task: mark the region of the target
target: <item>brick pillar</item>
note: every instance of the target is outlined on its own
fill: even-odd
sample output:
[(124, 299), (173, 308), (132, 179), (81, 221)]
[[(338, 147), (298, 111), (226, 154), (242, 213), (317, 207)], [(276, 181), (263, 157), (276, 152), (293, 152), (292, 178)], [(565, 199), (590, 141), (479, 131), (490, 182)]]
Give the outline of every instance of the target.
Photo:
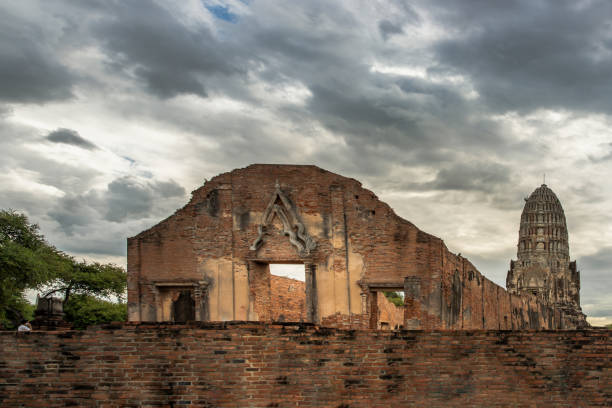
[(405, 324), (404, 325), (405, 329), (412, 330), (416, 330), (421, 328), (421, 303), (420, 299), (421, 285), (421, 279), (417, 276), (410, 276), (404, 278), (404, 298), (405, 302), (404, 317)]

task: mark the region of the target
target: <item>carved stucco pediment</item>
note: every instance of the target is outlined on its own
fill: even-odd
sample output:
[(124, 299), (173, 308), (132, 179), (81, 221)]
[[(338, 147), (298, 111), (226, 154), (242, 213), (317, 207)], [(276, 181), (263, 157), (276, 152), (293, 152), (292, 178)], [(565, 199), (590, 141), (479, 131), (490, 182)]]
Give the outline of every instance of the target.
[(277, 215), (282, 223), (284, 235), (288, 236), (290, 242), (298, 251), (301, 256), (309, 255), (311, 251), (316, 248), (316, 242), (309, 236), (304, 225), (300, 220), (291, 202), (282, 191), (277, 180), (275, 187), (275, 191), (262, 217), (261, 223), (258, 227), (258, 236), (254, 241), (250, 248), (252, 250), (257, 250), (264, 243), (264, 236), (266, 233), (267, 226)]

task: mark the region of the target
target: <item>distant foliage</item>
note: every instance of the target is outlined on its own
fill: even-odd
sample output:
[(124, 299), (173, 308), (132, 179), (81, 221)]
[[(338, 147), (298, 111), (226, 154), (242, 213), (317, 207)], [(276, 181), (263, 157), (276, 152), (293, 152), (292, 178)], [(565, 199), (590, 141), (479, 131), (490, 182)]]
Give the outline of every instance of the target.
[(55, 276), (65, 273), (70, 269), (70, 258), (45, 241), (36, 224), (30, 224), (26, 216), (10, 210), (0, 210), (0, 323), (7, 328), (12, 328), (23, 318), (31, 318), (32, 312), (32, 307), (24, 297), (24, 290), (29, 289), (38, 289)]
[(21, 319), (32, 320), (34, 307), (25, 299), (24, 294), (27, 289), (44, 290), (43, 296), (62, 295), (65, 308), (72, 311), (67, 314), (68, 320), (80, 325), (100, 323), (116, 320), (125, 320), (125, 303), (114, 303), (107, 300), (116, 299), (120, 302), (124, 300), (128, 275), (123, 268), (110, 264), (79, 262), (47, 243), (36, 224), (30, 224), (26, 216), (10, 210), (0, 210), (0, 324), (6, 328), (14, 328)]
[(58, 293), (63, 295), (65, 304), (69, 302), (72, 295), (83, 295), (96, 296), (106, 298), (115, 297), (122, 301), (125, 294), (127, 279), (126, 271), (122, 268), (115, 265), (109, 264), (78, 262), (71, 259), (71, 267), (58, 274), (51, 280), (46, 283), (47, 287), (45, 294), (47, 296)]
[(115, 321), (127, 321), (127, 303), (115, 303), (108, 301), (102, 300), (93, 296), (80, 294), (72, 296), (64, 308), (67, 320), (72, 322), (74, 328), (83, 329), (88, 326), (97, 324), (108, 323)]
[(383, 292), (386, 298), (392, 303), (396, 306), (400, 306), (398, 307), (404, 306), (404, 300), (402, 296), (397, 292)]

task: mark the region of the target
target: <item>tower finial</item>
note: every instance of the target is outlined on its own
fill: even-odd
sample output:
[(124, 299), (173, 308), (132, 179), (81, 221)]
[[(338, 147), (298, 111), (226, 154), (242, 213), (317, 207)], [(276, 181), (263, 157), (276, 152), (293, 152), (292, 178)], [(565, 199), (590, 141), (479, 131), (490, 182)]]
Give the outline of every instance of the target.
[(544, 172), (543, 174), (543, 182), (544, 186), (546, 184), (545, 177), (546, 179), (546, 175)]

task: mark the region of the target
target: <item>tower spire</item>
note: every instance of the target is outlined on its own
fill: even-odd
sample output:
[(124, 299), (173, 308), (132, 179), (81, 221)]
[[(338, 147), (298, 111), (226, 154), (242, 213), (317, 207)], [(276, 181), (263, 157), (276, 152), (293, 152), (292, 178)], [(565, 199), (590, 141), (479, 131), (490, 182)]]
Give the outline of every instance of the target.
[[(511, 266), (507, 276), (506, 285), (509, 293), (521, 295), (527, 293), (535, 294), (540, 300), (549, 305), (560, 308), (566, 315), (575, 317), (577, 327), (585, 320), (580, 307), (580, 278), (575, 261), (570, 261), (569, 252), (567, 226), (564, 212), (561, 204), (552, 190), (544, 184), (534, 190), (525, 203), (521, 216), (519, 230), (519, 238), (517, 248), (517, 260), (511, 262)], [(542, 178), (545, 184), (545, 172)]]

